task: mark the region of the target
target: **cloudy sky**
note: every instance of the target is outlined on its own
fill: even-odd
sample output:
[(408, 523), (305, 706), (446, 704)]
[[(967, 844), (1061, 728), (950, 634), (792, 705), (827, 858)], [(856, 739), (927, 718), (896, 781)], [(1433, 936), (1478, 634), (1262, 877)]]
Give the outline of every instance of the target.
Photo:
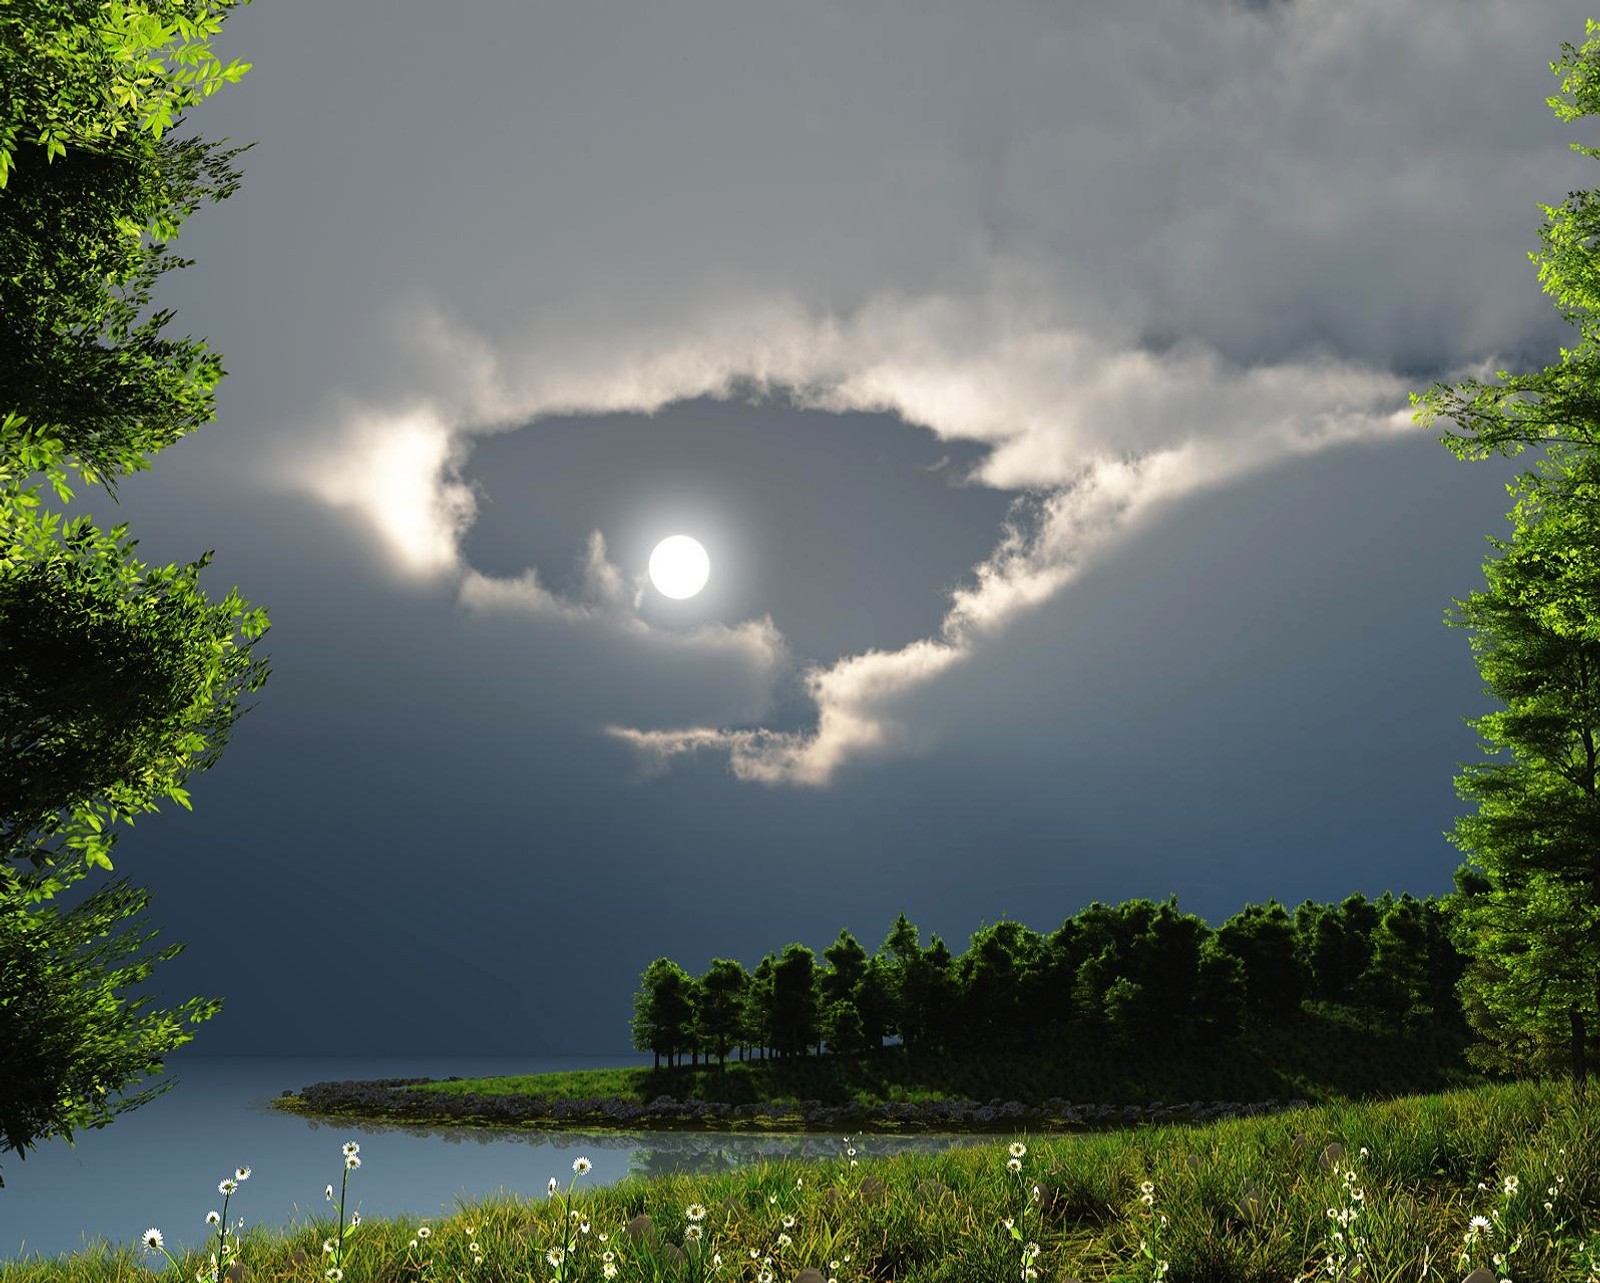
[[(959, 952), (980, 924), (1008, 916), (1047, 932), (1089, 901), (1168, 896), (1216, 924), (1247, 902), (1449, 890), (1457, 763), (1478, 757), (1463, 716), (1491, 709), (1448, 604), (1481, 585), (1486, 535), (1507, 532), (1505, 483), (1532, 459), (1461, 463), (1412, 420), (1406, 394), (1440, 380), (1545, 364), (1571, 334), (1536, 283), (1538, 208), (1595, 179), (1546, 105), (1561, 43), (1583, 41), (1585, 9), (1569, 0), (1151, 0), (1139, 5), (731, 0), (444, 6), (413, 0), (258, 0), (229, 20), (217, 47), (255, 68), (190, 116), (205, 136), (253, 142), (238, 195), (191, 218), (178, 245), (197, 265), (167, 278), (159, 300), (226, 356), (217, 420), (85, 511), (130, 523), (157, 564), (217, 551), (205, 583), (270, 608), (273, 676), (216, 769), (193, 782), (195, 812), (145, 820), (118, 845), (117, 869), (153, 891), (151, 919), (190, 950), (164, 968), (163, 996), (228, 999), (195, 1046), (214, 1053), (596, 1052), (626, 1049), (631, 994), (651, 958), (757, 960), (796, 939), (820, 950), (845, 925), (873, 949), (899, 911)], [(712, 561), (705, 592), (671, 601), (647, 582), (650, 548), (674, 532), (697, 537)]]

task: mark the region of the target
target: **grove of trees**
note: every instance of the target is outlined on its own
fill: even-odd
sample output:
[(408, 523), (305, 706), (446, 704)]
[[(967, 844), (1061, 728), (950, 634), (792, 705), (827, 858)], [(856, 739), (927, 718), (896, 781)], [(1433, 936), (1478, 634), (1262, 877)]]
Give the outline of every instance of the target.
[(958, 957), (935, 934), (924, 947), (917, 928), (902, 913), (871, 956), (847, 928), (821, 954), (794, 942), (747, 969), (739, 961), (717, 957), (699, 978), (665, 957), (647, 966), (634, 1000), (632, 1045), (669, 1065), (725, 1059), (736, 1048), (740, 1059), (872, 1052), (897, 1036), (912, 1055), (1013, 1051), (1050, 1040), (1094, 1039), (1125, 1043), (1216, 1041), (1281, 1021), (1310, 1002), (1335, 1005), (1403, 1039), (1420, 1027), (1462, 1027), (1455, 991), (1466, 963), (1452, 941), (1452, 916), (1463, 895), (1424, 899), (1386, 894), (1376, 901), (1355, 894), (1336, 904), (1302, 903), (1292, 914), (1277, 902), (1246, 906), (1216, 929), (1169, 901), (1132, 900), (1116, 906), (1093, 902), (1046, 936), (1010, 920), (982, 926)]

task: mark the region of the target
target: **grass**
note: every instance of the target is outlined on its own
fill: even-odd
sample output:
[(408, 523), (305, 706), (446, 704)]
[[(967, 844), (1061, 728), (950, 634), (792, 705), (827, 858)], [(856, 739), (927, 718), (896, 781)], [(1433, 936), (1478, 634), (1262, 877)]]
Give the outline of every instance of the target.
[(440, 1082), (404, 1089), (419, 1094), (541, 1097), (550, 1101), (617, 1098), (643, 1105), (661, 1096), (732, 1104), (816, 1102), (827, 1107), (961, 1098), (1039, 1103), (1054, 1098), (1111, 1105), (1147, 1104), (1153, 1101), (1302, 1099), (1312, 1103), (1443, 1090), (1485, 1082), (1464, 1067), (1461, 1033), (1445, 1029), (1425, 1030), (1402, 1041), (1335, 1006), (1308, 1007), (1293, 1017), (1232, 1042), (1186, 1045), (1154, 1059), (1107, 1040), (1083, 1037), (1047, 1039), (997, 1055), (913, 1055), (897, 1045), (856, 1056), (828, 1055), (655, 1069), (645, 1067)]
[[(609, 1188), (581, 1189), (588, 1162), (579, 1159), (564, 1188), (552, 1177), (544, 1197), (501, 1196), (467, 1205), (422, 1227), (411, 1221), (358, 1221), (283, 1230), (220, 1228), (220, 1240), (254, 1283), (437, 1280), (620, 1280), (685, 1281), (972, 1283), (1010, 1279), (1186, 1283), (1277, 1283), (1344, 1278), (1383, 1283), (1501, 1279), (1530, 1283), (1600, 1280), (1600, 1100), (1577, 1101), (1565, 1083), (1520, 1082), (1376, 1102), (1332, 1103), (1265, 1117), (1118, 1132), (1027, 1136), (941, 1153), (873, 1158), (871, 1136), (847, 1139), (836, 1159), (816, 1163), (768, 1162), (732, 1174), (625, 1180)], [(0, 1265), (0, 1283), (104, 1283), (148, 1278), (140, 1247), (103, 1245), (74, 1257)], [(213, 1276), (209, 1248), (174, 1260), (179, 1279)]]

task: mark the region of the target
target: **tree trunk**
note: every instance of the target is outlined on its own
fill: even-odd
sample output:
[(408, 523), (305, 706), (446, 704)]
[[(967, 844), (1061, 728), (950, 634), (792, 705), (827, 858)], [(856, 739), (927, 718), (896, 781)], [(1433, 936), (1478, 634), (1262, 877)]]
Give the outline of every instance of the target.
[(654, 1070), (659, 1073), (660, 1065), (660, 1054), (659, 1050), (654, 1050)]
[(1575, 1093), (1581, 1101), (1585, 1094), (1587, 1073), (1586, 1058), (1586, 1034), (1584, 1012), (1575, 1004), (1570, 1006), (1572, 1074)]

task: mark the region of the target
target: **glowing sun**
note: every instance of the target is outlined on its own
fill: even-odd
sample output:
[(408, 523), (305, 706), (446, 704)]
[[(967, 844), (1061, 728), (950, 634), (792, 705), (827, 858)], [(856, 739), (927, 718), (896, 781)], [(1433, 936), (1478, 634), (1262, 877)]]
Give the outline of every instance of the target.
[(659, 592), (668, 598), (685, 599), (694, 596), (704, 587), (709, 577), (710, 563), (706, 551), (698, 541), (686, 535), (673, 535), (662, 540), (655, 548), (650, 557), (648, 571), (651, 581)]

